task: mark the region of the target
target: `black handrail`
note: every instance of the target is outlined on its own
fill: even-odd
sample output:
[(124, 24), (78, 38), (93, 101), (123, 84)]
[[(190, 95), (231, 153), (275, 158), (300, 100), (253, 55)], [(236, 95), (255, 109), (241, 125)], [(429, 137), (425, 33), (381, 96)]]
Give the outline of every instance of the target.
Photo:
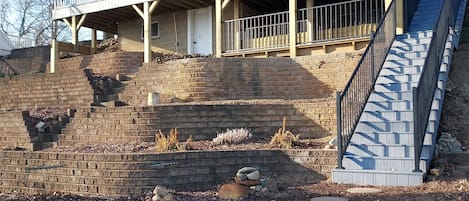
[(433, 28), (433, 33), (424, 65), (417, 87), (413, 87), (412, 91), (413, 95), (414, 140), (414, 153), (415, 167), (414, 172), (421, 172), (420, 163), (421, 154), (427, 126), (433, 100), (434, 93), (437, 87), (438, 76), (441, 63), (442, 62), (450, 26), (453, 26), (457, 13), (457, 9), (460, 4), (454, 2), (460, 0), (444, 0), (441, 7), (440, 14), (436, 23)]
[(17, 75), (19, 73), (2, 57), (0, 57), (0, 72), (3, 76), (8, 77), (13, 75)]
[(389, 6), (384, 16), (380, 21), (376, 31), (373, 35), (365, 51), (345, 87), (343, 92), (337, 92), (336, 96), (337, 112), (337, 136), (338, 158), (338, 168), (343, 169), (342, 159), (348, 145), (367, 101), (371, 93), (377, 78), (385, 61), (387, 55), (395, 38), (396, 32), (396, 1), (393, 0)]

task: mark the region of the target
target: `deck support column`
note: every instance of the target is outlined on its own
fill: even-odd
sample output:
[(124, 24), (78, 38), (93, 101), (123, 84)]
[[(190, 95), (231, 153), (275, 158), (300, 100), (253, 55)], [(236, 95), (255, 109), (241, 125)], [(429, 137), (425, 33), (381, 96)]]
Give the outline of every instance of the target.
[(308, 39), (311, 43), (312, 42), (314, 38), (313, 37), (313, 29), (314, 25), (313, 22), (314, 14), (313, 16), (313, 11), (312, 7), (314, 7), (314, 0), (306, 0), (306, 8), (307, 8), (311, 9), (307, 11), (307, 27)]
[[(235, 50), (238, 51), (239, 51), (241, 47), (240, 40), (240, 26), (239, 21), (236, 21), (235, 24), (235, 29), (234, 27), (235, 33)], [(240, 0), (234, 0), (234, 19), (236, 20), (240, 18)]]
[(221, 57), (222, 51), (222, 0), (215, 0), (215, 23), (216, 23), (215, 28), (216, 42), (215, 40), (216, 45), (215, 50), (215, 56), (217, 57)]
[(296, 35), (297, 29), (297, 25), (296, 21), (297, 17), (296, 15), (297, 5), (297, 0), (289, 0), (289, 35), (290, 53), (290, 57), (292, 58), (296, 57), (297, 53), (296, 45), (297, 33)]
[(50, 63), (50, 70), (49, 68), (50, 73), (55, 73), (57, 64), (58, 56), (58, 51), (57, 32), (57, 21), (53, 21), (52, 24), (51, 42), (51, 46)]
[(79, 21), (77, 23), (77, 16), (72, 16), (71, 18), (71, 22), (66, 19), (63, 19), (63, 20), (71, 30), (72, 36), (72, 43), (74, 47), (74, 51), (77, 52), (78, 52), (78, 33), (86, 18), (87, 14), (83, 14), (85, 15), (82, 15)]
[(151, 1), (144, 2), (143, 5), (143, 11), (135, 5), (131, 5), (137, 13), (142, 17), (143, 21), (143, 25), (144, 45), (143, 50), (144, 48), (144, 63), (150, 63), (152, 59), (152, 52), (151, 48), (152, 46), (151, 42), (152, 36), (152, 14), (159, 2), (159, 0), (155, 0), (150, 4)]
[[(402, 0), (396, 0), (396, 34), (399, 35), (404, 33), (405, 25), (404, 1)], [(385, 0), (385, 6), (386, 10), (388, 9), (392, 2), (392, 0)]]
[(90, 52), (91, 54), (95, 54), (96, 53), (97, 43), (97, 30), (93, 28), (92, 30), (91, 28), (91, 39)]

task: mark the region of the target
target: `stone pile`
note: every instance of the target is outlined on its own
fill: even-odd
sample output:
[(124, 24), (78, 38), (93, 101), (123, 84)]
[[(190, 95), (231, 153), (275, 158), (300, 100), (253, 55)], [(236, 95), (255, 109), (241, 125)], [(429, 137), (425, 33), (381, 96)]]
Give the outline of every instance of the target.
[(453, 137), (450, 133), (442, 132), (440, 138), (438, 139), (436, 152), (438, 153), (436, 154), (447, 153), (453, 153), (462, 152), (463, 150), (462, 144), (457, 139)]

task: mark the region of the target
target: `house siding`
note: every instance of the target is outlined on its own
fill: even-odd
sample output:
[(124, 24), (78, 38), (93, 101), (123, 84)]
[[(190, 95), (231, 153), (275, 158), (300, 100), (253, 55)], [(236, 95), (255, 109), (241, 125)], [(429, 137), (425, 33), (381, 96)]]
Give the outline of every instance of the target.
[[(176, 31), (174, 25), (173, 13), (175, 14), (177, 27), (177, 32), (179, 44), (178, 48), (180, 53), (187, 53), (187, 11), (178, 11), (180, 12), (161, 14), (163, 15), (156, 15), (152, 16), (152, 21), (159, 21), (159, 38), (152, 38), (152, 50), (156, 52), (166, 52), (164, 53), (176, 52)], [(119, 40), (121, 47), (122, 51), (143, 51), (143, 40), (141, 35), (143, 20), (137, 18), (132, 20), (131, 20), (120, 23), (118, 28)]]

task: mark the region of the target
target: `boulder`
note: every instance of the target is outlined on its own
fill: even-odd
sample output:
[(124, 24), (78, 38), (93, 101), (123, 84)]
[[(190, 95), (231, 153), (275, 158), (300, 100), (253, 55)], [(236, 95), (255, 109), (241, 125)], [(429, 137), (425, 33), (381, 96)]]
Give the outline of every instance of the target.
[(237, 177), (239, 176), (235, 177), (235, 183), (245, 186), (247, 186), (247, 187), (259, 185), (261, 183), (260, 180), (243, 180), (239, 177)]
[(239, 170), (238, 171), (236, 175), (238, 177), (242, 180), (259, 180), (260, 178), (260, 173), (258, 169), (253, 167), (245, 167)]
[(240, 199), (248, 197), (249, 192), (248, 191), (245, 187), (239, 184), (225, 184), (221, 186), (218, 192), (218, 194), (219, 198), (224, 199)]

